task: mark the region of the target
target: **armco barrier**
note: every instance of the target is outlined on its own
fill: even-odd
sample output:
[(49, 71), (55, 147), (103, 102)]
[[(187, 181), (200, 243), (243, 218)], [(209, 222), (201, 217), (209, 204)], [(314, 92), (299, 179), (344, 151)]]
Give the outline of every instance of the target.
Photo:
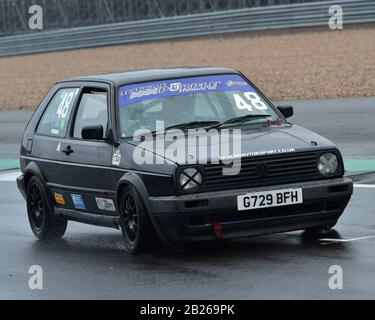
[(340, 1), (332, 1), (262, 7), (174, 17), (103, 25), (87, 27), (73, 28), (51, 31), (44, 31), (14, 36), (0, 37), (0, 56), (4, 56), (42, 52), (121, 44), (136, 42), (187, 37), (248, 31), (288, 28), (319, 26), (328, 26), (328, 21), (331, 16), (328, 10), (331, 5), (341, 5), (344, 14), (343, 19), (344, 25), (351, 24), (375, 22), (375, 0), (342, 0)]

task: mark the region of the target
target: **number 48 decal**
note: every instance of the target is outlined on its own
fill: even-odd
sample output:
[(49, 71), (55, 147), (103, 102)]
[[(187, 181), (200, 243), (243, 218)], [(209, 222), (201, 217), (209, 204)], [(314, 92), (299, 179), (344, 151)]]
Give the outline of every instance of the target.
[(241, 110), (246, 109), (250, 111), (253, 111), (253, 107), (254, 108), (258, 110), (267, 110), (268, 108), (266, 104), (264, 103), (256, 92), (244, 92), (243, 94), (244, 98), (239, 94), (235, 94), (233, 95), (237, 108)]
[(56, 113), (59, 119), (63, 119), (66, 117), (74, 98), (78, 92), (78, 88), (77, 90), (65, 93), (61, 102), (58, 108)]

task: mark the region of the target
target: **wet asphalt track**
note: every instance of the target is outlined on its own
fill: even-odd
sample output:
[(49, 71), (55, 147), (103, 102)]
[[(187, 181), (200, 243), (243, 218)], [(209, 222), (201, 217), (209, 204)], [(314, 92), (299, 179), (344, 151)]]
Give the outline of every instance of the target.
[[(335, 230), (329, 237), (344, 239), (340, 243), (309, 240), (300, 232), (273, 235), (233, 241), (201, 243), (190, 246), (185, 253), (174, 253), (162, 248), (153, 253), (134, 257), (123, 252), (120, 232), (115, 230), (70, 223), (64, 240), (54, 243), (46, 244), (36, 241), (28, 227), (25, 204), (14, 183), (0, 173), (0, 299), (22, 299), (86, 299), (90, 298), (111, 299), (265, 299), (279, 298), (336, 299), (342, 298), (375, 299), (375, 249), (375, 210), (372, 203), (375, 195), (375, 175), (365, 175), (357, 183), (352, 200)], [(375, 114), (375, 98), (323, 101), (308, 101), (296, 102), (296, 115), (292, 121), (325, 135), (339, 145), (346, 157), (359, 158), (375, 158), (374, 130)], [(0, 114), (0, 157), (12, 158), (18, 151), (19, 130), (26, 118), (25, 113)], [(44, 290), (29, 290), (28, 285), (28, 268), (32, 265), (41, 265), (44, 273)], [(344, 271), (343, 290), (331, 290), (327, 284), (330, 276), (328, 272), (330, 265), (340, 265)]]

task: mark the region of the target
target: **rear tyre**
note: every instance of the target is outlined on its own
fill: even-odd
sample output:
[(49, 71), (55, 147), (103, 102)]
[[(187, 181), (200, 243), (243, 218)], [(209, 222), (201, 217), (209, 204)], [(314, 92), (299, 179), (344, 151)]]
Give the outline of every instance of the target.
[(150, 249), (158, 240), (153, 227), (148, 217), (142, 201), (135, 188), (131, 186), (127, 186), (123, 191), (120, 204), (120, 225), (126, 250), (130, 253), (135, 254), (141, 253)]
[(40, 180), (36, 177), (32, 177), (29, 182), (27, 188), (27, 209), (29, 222), (34, 235), (41, 240), (53, 240), (61, 238), (65, 233), (67, 226), (67, 220), (62, 217), (54, 216), (50, 208), (47, 198), (46, 190)]

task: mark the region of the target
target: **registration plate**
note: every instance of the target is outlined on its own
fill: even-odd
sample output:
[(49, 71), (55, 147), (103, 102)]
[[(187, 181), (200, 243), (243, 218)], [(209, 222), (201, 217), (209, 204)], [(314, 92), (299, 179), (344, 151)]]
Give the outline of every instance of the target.
[(302, 187), (297, 189), (291, 189), (275, 190), (259, 192), (250, 193), (243, 195), (237, 196), (237, 207), (238, 211), (264, 208), (281, 206), (298, 204), (303, 202), (303, 198)]

